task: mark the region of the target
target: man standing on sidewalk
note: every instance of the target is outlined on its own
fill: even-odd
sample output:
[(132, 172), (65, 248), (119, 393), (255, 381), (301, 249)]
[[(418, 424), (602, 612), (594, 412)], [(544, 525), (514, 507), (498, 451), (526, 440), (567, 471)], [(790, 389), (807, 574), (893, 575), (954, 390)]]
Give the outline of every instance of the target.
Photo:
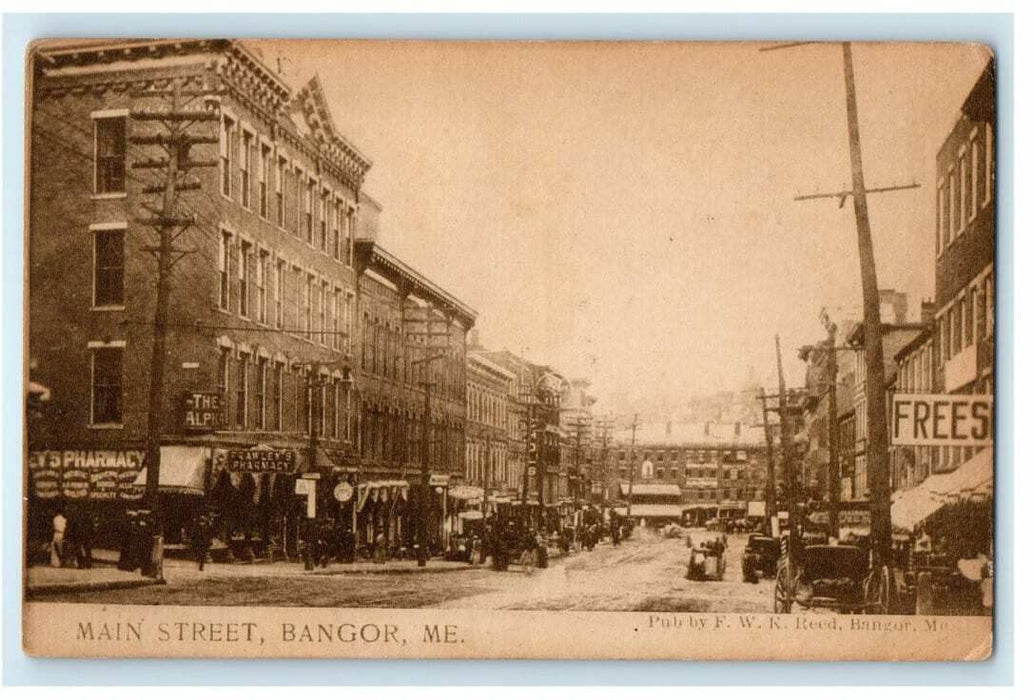
[(59, 506), (52, 521), (53, 527), (53, 531), (51, 543), (50, 564), (52, 567), (59, 568), (62, 566), (65, 556), (65, 536), (67, 525), (67, 520), (63, 513), (63, 509)]
[(198, 563), (198, 570), (203, 571), (212, 541), (212, 532), (208, 514), (202, 512), (193, 521), (190, 534), (191, 545), (195, 559)]

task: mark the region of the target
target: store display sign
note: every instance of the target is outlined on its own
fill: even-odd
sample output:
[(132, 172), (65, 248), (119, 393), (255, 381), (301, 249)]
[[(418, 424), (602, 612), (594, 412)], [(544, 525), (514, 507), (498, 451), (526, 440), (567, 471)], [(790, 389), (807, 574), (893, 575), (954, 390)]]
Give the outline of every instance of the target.
[(198, 433), (205, 432), (210, 432), (223, 427), (223, 417), (224, 413), (223, 398), (220, 394), (209, 392), (189, 392), (184, 396), (183, 413), (183, 424), (185, 431)]
[(943, 395), (915, 394), (896, 394), (893, 398), (891, 414), (891, 444), (905, 446), (980, 446), (992, 444), (993, 396), (986, 395), (947, 394)]
[(29, 469), (32, 491), (36, 497), (45, 499), (54, 498), (105, 500), (131, 500), (140, 498), (143, 494), (143, 488), (134, 484), (143, 465), (144, 450), (43, 450), (29, 452)]
[(292, 473), (296, 471), (296, 453), (292, 450), (258, 449), (250, 450), (227, 450), (227, 470), (231, 472), (279, 473)]

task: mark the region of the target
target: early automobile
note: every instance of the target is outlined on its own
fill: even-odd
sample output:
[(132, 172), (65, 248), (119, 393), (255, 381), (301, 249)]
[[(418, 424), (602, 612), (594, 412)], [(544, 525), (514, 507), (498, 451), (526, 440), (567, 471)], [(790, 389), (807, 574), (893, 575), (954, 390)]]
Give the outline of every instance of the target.
[(687, 570), (686, 578), (693, 581), (722, 581), (725, 570), (725, 556), (726, 542), (724, 537), (719, 537), (712, 540), (704, 541), (692, 547)]
[(780, 542), (776, 539), (759, 534), (750, 534), (745, 548), (742, 560), (743, 582), (757, 583), (760, 578), (771, 578), (775, 577), (781, 554)]
[(776, 577), (774, 597), (774, 613), (791, 613), (795, 603), (804, 609), (817, 608), (833, 609), (841, 613), (865, 613), (888, 614), (891, 588), (890, 573), (888, 566), (870, 567), (870, 551), (861, 547), (849, 545), (812, 545), (803, 548), (796, 570), (793, 574), (787, 558), (780, 562)]

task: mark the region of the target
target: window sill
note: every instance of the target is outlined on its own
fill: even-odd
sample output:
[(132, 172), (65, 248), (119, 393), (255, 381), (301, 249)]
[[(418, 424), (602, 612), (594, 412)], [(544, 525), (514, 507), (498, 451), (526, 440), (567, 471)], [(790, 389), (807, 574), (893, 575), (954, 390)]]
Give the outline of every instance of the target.
[(125, 311), (126, 309), (125, 305), (96, 305), (91, 307), (91, 311), (114, 311), (116, 312)]
[(120, 192), (98, 193), (90, 195), (90, 199), (95, 201), (102, 200), (110, 200), (125, 199), (129, 196), (125, 190)]
[(120, 430), (124, 429), (124, 424), (120, 423), (91, 423), (88, 427), (94, 430)]

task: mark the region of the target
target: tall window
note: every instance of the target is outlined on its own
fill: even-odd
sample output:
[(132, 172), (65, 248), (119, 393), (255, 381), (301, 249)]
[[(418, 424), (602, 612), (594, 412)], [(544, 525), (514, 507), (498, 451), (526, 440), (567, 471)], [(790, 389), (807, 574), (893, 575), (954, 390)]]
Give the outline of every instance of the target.
[(319, 247), (322, 252), (327, 252), (328, 238), (328, 217), (329, 213), (328, 206), (328, 202), (329, 194), (327, 190), (323, 190), (320, 196), (319, 211), (320, 220), (319, 225)]
[(340, 199), (335, 199), (333, 206), (332, 217), (332, 241), (331, 239), (332, 254), (335, 260), (341, 260), (341, 230), (342, 204)]
[(220, 163), (221, 191), (224, 196), (228, 197), (232, 197), (232, 146), (234, 139), (234, 121), (228, 117), (224, 116), (222, 124), (222, 128), (220, 142)]
[(987, 326), (986, 286), (983, 282), (973, 289), (974, 298), (973, 296), (974, 324), (974, 333), (976, 338), (984, 337)]
[(230, 308), (230, 275), (231, 243), (232, 237), (229, 232), (222, 231), (220, 236), (219, 265), (220, 290), (219, 295), (219, 307), (228, 312)]
[(994, 308), (994, 279), (992, 275), (985, 278), (984, 286), (985, 290), (986, 324), (984, 330), (986, 336), (989, 337), (993, 336), (995, 319)]
[(987, 205), (990, 201), (993, 193), (994, 181), (994, 161), (995, 159), (993, 126), (991, 122), (986, 122), (985, 126), (984, 161), (985, 183), (983, 204)]
[(260, 217), (269, 219), (269, 181), (271, 176), (272, 166), (272, 152), (271, 147), (265, 144), (261, 144), (260, 151), (259, 188), (259, 203)]
[(342, 346), (341, 337), (339, 333), (340, 329), (341, 299), (341, 289), (335, 288), (333, 292), (331, 313), (332, 323), (332, 347), (336, 350), (341, 350)]
[(99, 347), (92, 350), (92, 377), (91, 424), (120, 424), (123, 417), (122, 392), (123, 347)]
[(94, 235), (94, 306), (100, 307), (122, 305), (124, 301), (124, 229), (97, 230)]
[(354, 221), (353, 212), (350, 208), (345, 217), (343, 224), (345, 229), (344, 236), (344, 240), (345, 250), (344, 254), (346, 266), (352, 267), (353, 255), (353, 237), (354, 233), (353, 228)]
[(324, 281), (320, 283), (318, 299), (319, 341), (321, 345), (327, 345), (327, 333), (328, 327), (327, 318), (328, 310), (327, 305), (328, 287), (328, 283)]
[(954, 312), (952, 317), (953, 325), (952, 350), (954, 356), (962, 350), (962, 339), (963, 335), (962, 330), (963, 326), (964, 304), (964, 300), (959, 300), (954, 307)]
[(285, 273), (286, 263), (282, 260), (277, 260), (275, 268), (273, 284), (274, 286), (274, 324), (278, 329), (283, 328), (283, 317), (284, 295)]
[(257, 428), (261, 430), (266, 428), (267, 402), (267, 378), (268, 362), (267, 358), (259, 356), (257, 360), (256, 375), (256, 399), (255, 403), (256, 417), (254, 424)]
[(249, 131), (242, 131), (241, 151), (240, 155), (241, 185), (241, 204), (248, 209), (251, 205), (251, 175), (253, 168), (253, 159), (254, 137)]
[(963, 346), (968, 347), (973, 343), (974, 335), (974, 303), (976, 298), (976, 294), (974, 290), (966, 291), (962, 301), (964, 318), (964, 333)]
[(979, 203), (982, 195), (981, 191), (983, 184), (983, 168), (981, 163), (982, 151), (977, 141), (978, 132), (976, 127), (970, 137), (969, 148), (970, 164), (971, 184), (969, 198), (969, 219), (972, 220), (976, 217)]
[(294, 330), (297, 335), (304, 337), (304, 332), (305, 314), (307, 294), (307, 285), (305, 273), (300, 269), (296, 268), (296, 314), (294, 325)]
[(275, 182), (275, 199), (276, 221), (277, 225), (282, 228), (285, 226), (285, 189), (288, 169), (287, 160), (282, 156), (278, 158), (278, 164)]
[(306, 185), (305, 190), (304, 213), (304, 227), (307, 243), (313, 246), (314, 240), (313, 203), (314, 195), (314, 183), (311, 179)]
[(247, 428), (248, 424), (248, 377), (249, 353), (240, 353), (236, 390), (236, 401), (235, 424), (240, 428)]
[(274, 364), (272, 387), (272, 421), (271, 426), (273, 431), (282, 431), (283, 390), (284, 363), (279, 361)]
[(959, 205), (960, 198), (959, 196), (958, 173), (954, 170), (949, 173), (949, 202), (951, 214), (950, 219), (950, 235), (954, 236), (956, 231), (959, 229), (961, 219)]
[(126, 116), (115, 116), (94, 119), (95, 143), (95, 193), (100, 194), (120, 193), (125, 192), (126, 176), (125, 162), (126, 158)]
[(967, 195), (969, 188), (966, 153), (964, 148), (959, 155), (957, 161), (958, 187), (957, 185), (958, 202), (955, 206), (957, 207), (956, 226), (955, 231), (956, 235), (962, 232), (966, 223), (967, 201)]
[(249, 313), (249, 284), (250, 280), (249, 267), (251, 255), (251, 246), (248, 242), (241, 241), (239, 245), (238, 266), (239, 296), (239, 312), (241, 316), (247, 317)]
[(231, 354), (229, 348), (221, 347), (216, 372), (217, 391), (221, 398), (225, 412), (229, 403), (230, 360)]
[(268, 322), (268, 298), (269, 276), (269, 253), (264, 250), (259, 250), (258, 261), (256, 272), (257, 321), (264, 324)]
[(946, 192), (944, 182), (939, 182), (937, 190), (936, 199), (936, 254), (940, 254), (944, 246), (947, 242), (945, 235), (948, 230), (945, 219), (945, 212)]
[(302, 236), (303, 222), (303, 214), (306, 184), (305, 183), (305, 174), (299, 169), (295, 169), (295, 188), (296, 192), (295, 201), (295, 210), (293, 219), (294, 229), (294, 233), (298, 236)]
[(314, 275), (308, 275), (306, 280), (305, 289), (305, 337), (311, 340), (313, 337), (312, 331), (314, 330), (313, 325), (314, 318), (313, 309), (316, 283)]

